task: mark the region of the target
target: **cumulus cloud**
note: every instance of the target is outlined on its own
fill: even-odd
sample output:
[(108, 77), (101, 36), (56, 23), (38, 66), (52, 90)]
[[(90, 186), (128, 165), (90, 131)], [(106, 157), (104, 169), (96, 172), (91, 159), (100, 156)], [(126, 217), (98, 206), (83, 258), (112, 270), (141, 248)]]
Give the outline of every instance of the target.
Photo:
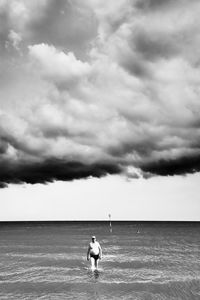
[(1, 185), (12, 182), (46, 182), (54, 180), (69, 180), (120, 173), (132, 178), (136, 178), (160, 175), (186, 174), (200, 170), (200, 88), (199, 50), (200, 42), (198, 31), (200, 4), (194, 0), (190, 2), (183, 0), (176, 1), (136, 0), (130, 1), (126, 0), (103, 2), (99, 0), (77, 1), (13, 1), (0, 1), (0, 13), (4, 21), (0, 29), (1, 52), (0, 97), (0, 177)]
[(55, 47), (44, 44), (37, 45), (29, 46), (30, 54), (34, 60), (40, 64), (37, 66), (44, 76), (48, 77), (58, 83), (64, 81), (64, 82), (76, 80), (83, 77), (89, 73), (90, 67), (87, 62), (83, 62), (77, 59), (72, 52), (66, 54), (62, 51), (58, 51)]

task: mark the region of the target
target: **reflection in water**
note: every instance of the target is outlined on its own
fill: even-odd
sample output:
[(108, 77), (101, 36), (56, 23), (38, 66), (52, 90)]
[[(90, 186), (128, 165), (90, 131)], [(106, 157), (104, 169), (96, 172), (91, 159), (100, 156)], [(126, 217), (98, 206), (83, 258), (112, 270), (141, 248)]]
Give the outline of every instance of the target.
[(100, 276), (101, 273), (100, 270), (94, 269), (96, 270), (89, 269), (88, 271), (88, 275), (90, 279), (93, 279), (98, 280)]
[(99, 270), (95, 270), (93, 271), (94, 275), (94, 278), (97, 279), (98, 279), (100, 275), (100, 271)]

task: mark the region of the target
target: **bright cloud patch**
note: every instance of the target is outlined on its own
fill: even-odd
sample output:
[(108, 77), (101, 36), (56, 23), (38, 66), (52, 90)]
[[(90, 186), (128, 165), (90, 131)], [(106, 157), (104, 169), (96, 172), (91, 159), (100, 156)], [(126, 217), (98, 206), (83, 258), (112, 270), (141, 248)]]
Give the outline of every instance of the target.
[(44, 44), (38, 44), (40, 45), (29, 46), (30, 54), (39, 63), (38, 68), (42, 71), (44, 75), (53, 79), (56, 81), (69, 81), (80, 78), (86, 75), (89, 71), (89, 64), (82, 62), (76, 58), (72, 52), (65, 54), (64, 52), (58, 51), (55, 47)]

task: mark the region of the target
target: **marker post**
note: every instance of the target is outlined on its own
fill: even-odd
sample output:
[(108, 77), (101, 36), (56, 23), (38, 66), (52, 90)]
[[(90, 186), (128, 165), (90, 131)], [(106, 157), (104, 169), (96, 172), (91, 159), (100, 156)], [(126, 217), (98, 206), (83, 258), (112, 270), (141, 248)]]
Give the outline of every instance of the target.
[(111, 218), (111, 214), (109, 214), (109, 218), (110, 226), (110, 233), (112, 233), (112, 227)]

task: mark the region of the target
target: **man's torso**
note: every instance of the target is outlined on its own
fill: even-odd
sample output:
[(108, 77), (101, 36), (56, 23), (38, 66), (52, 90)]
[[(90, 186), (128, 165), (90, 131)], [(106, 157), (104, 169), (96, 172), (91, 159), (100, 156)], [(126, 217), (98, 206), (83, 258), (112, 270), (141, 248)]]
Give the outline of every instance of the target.
[(91, 242), (90, 245), (90, 254), (97, 255), (99, 254), (99, 243), (97, 242), (93, 242), (95, 243)]

